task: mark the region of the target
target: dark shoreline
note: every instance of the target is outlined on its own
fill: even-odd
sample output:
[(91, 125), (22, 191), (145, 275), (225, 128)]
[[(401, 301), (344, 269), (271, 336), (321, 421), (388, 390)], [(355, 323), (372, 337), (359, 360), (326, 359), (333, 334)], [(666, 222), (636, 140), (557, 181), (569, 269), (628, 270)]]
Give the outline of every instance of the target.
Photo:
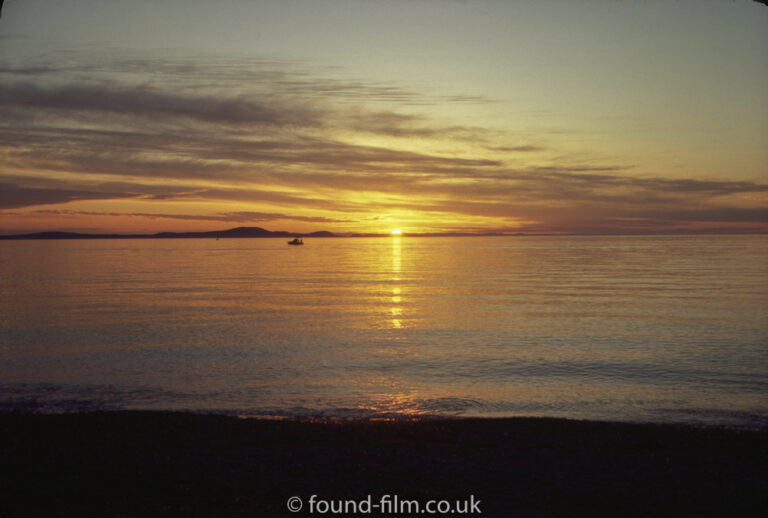
[[(597, 422), (542, 418), (396, 420), (270, 420), (165, 412), (126, 411), (51, 415), (23, 413), (0, 413), (0, 516), (311, 516), (305, 503), (313, 493), (320, 499), (360, 500), (371, 494), (374, 502), (385, 495), (397, 495), (400, 499), (457, 501), (474, 497), (485, 516), (764, 516), (768, 503), (768, 431), (703, 427)], [(290, 514), (285, 505), (290, 496), (301, 496), (306, 506), (299, 512)], [(374, 510), (366, 516), (407, 516)]]

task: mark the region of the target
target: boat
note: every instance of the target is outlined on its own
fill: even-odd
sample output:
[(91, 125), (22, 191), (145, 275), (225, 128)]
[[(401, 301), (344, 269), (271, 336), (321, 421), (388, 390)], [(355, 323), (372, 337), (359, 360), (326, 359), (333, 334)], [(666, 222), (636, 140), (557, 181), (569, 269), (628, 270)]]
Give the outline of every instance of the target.
[(298, 237), (297, 237), (292, 240), (287, 242), (290, 245), (303, 245), (303, 239)]

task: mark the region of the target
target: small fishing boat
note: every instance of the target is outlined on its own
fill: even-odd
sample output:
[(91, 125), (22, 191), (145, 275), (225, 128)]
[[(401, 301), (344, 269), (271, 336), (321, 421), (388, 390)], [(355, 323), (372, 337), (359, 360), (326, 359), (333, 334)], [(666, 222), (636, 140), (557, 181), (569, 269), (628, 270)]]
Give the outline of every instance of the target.
[(292, 240), (287, 242), (290, 245), (303, 245), (303, 239), (298, 237), (297, 237)]

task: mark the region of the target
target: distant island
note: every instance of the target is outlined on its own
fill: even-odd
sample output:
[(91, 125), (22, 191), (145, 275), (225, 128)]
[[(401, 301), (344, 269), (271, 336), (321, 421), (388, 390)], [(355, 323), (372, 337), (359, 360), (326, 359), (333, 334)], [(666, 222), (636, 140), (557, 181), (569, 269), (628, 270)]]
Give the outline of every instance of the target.
[[(11, 235), (0, 235), (0, 240), (65, 239), (155, 239), (160, 238), (164, 239), (177, 238), (275, 238), (298, 237), (306, 238), (339, 237), (382, 237), (391, 236), (391, 234), (375, 233), (353, 233), (337, 234), (327, 231), (320, 231), (308, 233), (298, 233), (283, 231), (271, 231), (258, 227), (238, 227), (233, 229), (202, 232), (161, 232), (153, 234), (93, 234), (72, 232), (48, 231), (34, 233)], [(424, 234), (407, 234), (412, 236), (427, 237), (443, 236), (447, 237), (468, 236), (495, 236), (508, 234), (491, 233), (485, 234), (461, 233), (428, 233)]]
[(115, 239), (141, 239), (164, 238), (262, 238), (277, 237), (281, 238), (290, 237), (338, 237), (337, 235), (327, 231), (321, 231), (303, 234), (284, 231), (271, 231), (258, 227), (238, 227), (233, 229), (202, 232), (161, 232), (153, 234), (94, 234), (71, 232), (49, 231), (35, 233), (0, 236), (0, 239)]

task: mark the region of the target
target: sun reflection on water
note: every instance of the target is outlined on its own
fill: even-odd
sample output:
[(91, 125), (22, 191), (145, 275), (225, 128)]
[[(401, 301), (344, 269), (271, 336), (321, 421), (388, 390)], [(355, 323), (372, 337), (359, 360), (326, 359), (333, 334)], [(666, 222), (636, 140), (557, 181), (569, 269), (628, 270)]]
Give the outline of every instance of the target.
[(393, 284), (391, 300), (392, 304), (390, 311), (391, 316), (390, 327), (397, 329), (402, 328), (403, 324), (402, 320), (403, 312), (401, 304), (402, 302), (402, 290), (399, 284), (401, 280), (400, 276), (402, 268), (402, 244), (400, 235), (393, 235), (392, 242), (392, 261), (391, 280)]
[(424, 414), (423, 410), (419, 408), (418, 400), (413, 393), (402, 391), (394, 390), (390, 393), (383, 393), (378, 395), (374, 400), (360, 408), (367, 411), (371, 411), (378, 414), (416, 417)]

